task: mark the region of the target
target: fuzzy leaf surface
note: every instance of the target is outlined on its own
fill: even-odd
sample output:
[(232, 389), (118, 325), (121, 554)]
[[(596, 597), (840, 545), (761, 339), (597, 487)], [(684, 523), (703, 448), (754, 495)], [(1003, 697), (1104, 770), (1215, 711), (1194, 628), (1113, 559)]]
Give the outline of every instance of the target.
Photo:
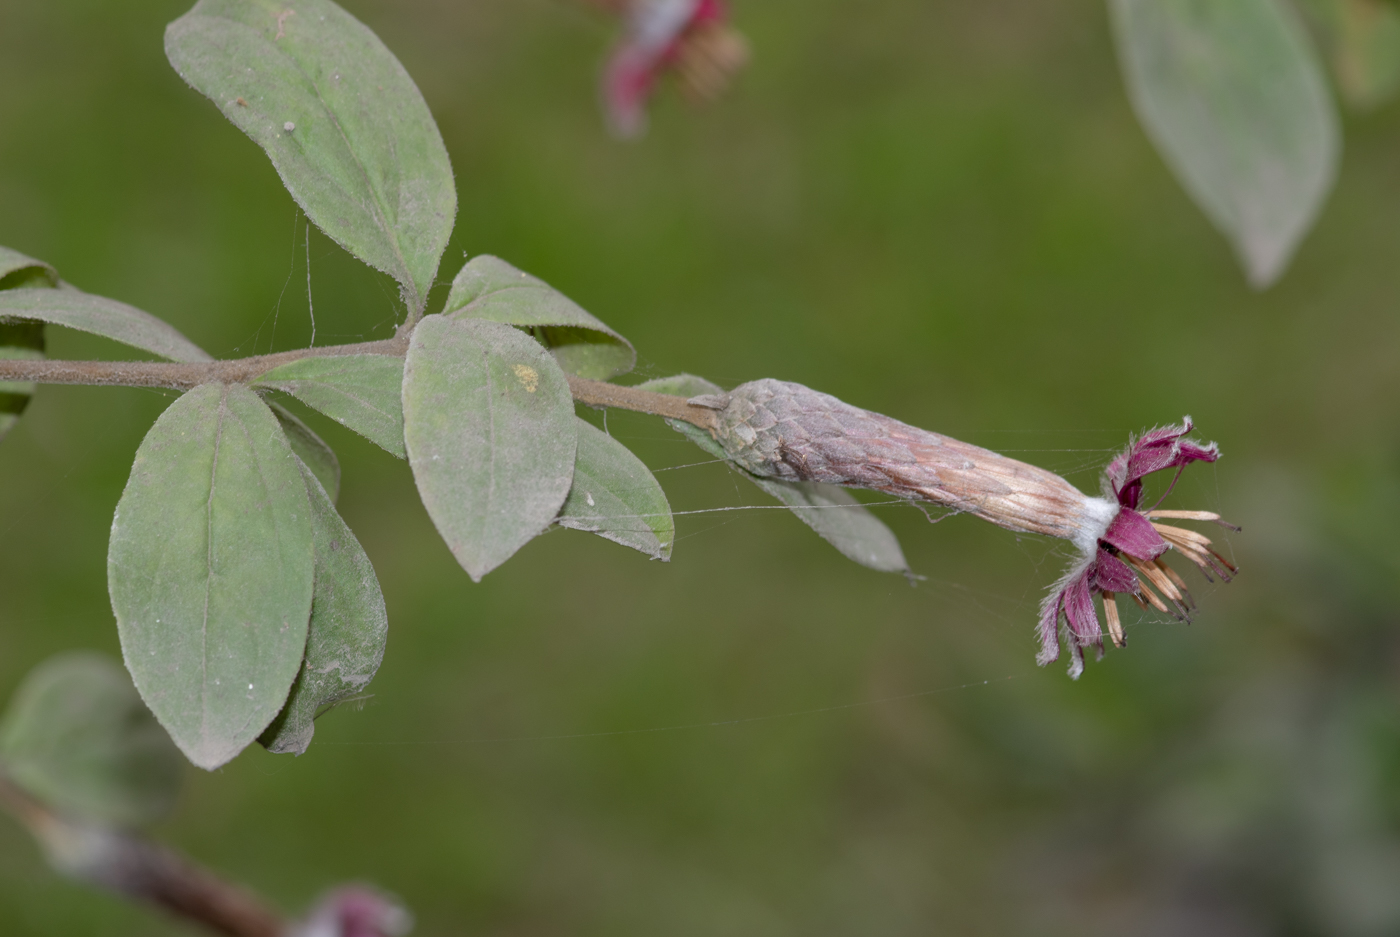
[(718, 395), (725, 392), (719, 386), (703, 378), (685, 373), (669, 377), (653, 379), (637, 385), (638, 389), (688, 398), (705, 395)]
[(169, 360), (185, 362), (211, 361), (210, 356), (167, 323), (141, 310), (118, 301), (70, 289), (16, 289), (0, 291), (0, 316), (39, 321), (84, 331), (117, 341)]
[(1340, 149), (1338, 120), (1323, 74), (1301, 25), (1280, 0), (1110, 0), (1120, 57), (1130, 97), (1140, 121), (1183, 187), (1231, 242), (1252, 285), (1261, 289), (1276, 281), (1313, 222), (1334, 180)]
[(89, 652), (68, 652), (46, 660), (27, 675), (10, 703), (0, 727), (0, 757), (5, 773), (32, 796), (66, 817), (107, 826), (134, 828), (159, 820), (175, 805), (183, 769), (180, 753), (140, 699), (126, 671), (104, 656)]
[(407, 455), (425, 507), (459, 563), (477, 582), (546, 528), (558, 514), (572, 484), (577, 442), (576, 419), (567, 379), (548, 352), (523, 332), (499, 322), (433, 316), (425, 318), (415, 329), (406, 360), (403, 395)]
[(585, 378), (604, 379), (632, 370), (636, 359), (635, 349), (627, 340), (548, 284), (493, 256), (483, 255), (469, 260), (454, 280), (444, 311), (453, 318), (472, 318), (507, 323), (527, 330), (551, 351), (564, 370)]
[(172, 65), (191, 86), (211, 99), (227, 118), (265, 150), (293, 198), (320, 229), (359, 259), (397, 279), (409, 309), (418, 313), (424, 306), (456, 213), (456, 193), (448, 155), (436, 125), (418, 89), (397, 59), (368, 28), (330, 0), (203, 0), (167, 28), (165, 48)]
[(320, 710), (360, 693), (371, 680), (383, 659), (388, 625), (385, 604), (372, 564), (354, 535), (336, 511), (329, 496), (309, 467), (301, 466), (310, 502), (315, 559), (315, 584), (304, 661), (283, 709), (258, 740), (274, 753), (304, 753), (313, 738), (315, 718)]
[(56, 270), (47, 263), (31, 258), (11, 249), (0, 246), (0, 290), (29, 286), (55, 288), (60, 284)]
[[(56, 272), (51, 266), (4, 247), (0, 247), (0, 291), (16, 289), (52, 289), (58, 286), (59, 280)], [(43, 358), (45, 349), (44, 326), (42, 322), (0, 318), (0, 359), (17, 360), (37, 360)], [(0, 382), (0, 440), (4, 437), (17, 422), (36, 390), (36, 385), (31, 382)]]
[(403, 359), (386, 355), (351, 355), (305, 358), (276, 368), (259, 377), (256, 386), (282, 390), (365, 437), (399, 458), (406, 458), (403, 439), (402, 387), (404, 366)]
[[(731, 468), (743, 475), (765, 492), (791, 509), (794, 514), (849, 559), (869, 568), (883, 572), (908, 572), (909, 568), (895, 534), (845, 489), (827, 484), (811, 482), (794, 482), (759, 477), (731, 463)], [(717, 459), (728, 460), (724, 450), (706, 431), (680, 420), (667, 419), (667, 423)], [(701, 393), (717, 393), (717, 388)]]
[(314, 560), (309, 502), (301, 470), (277, 419), (256, 394), (242, 385), (198, 386), (175, 401), (156, 422), (140, 446), (114, 518), (108, 556), (109, 587), (125, 661), (145, 702), (191, 762), (209, 771), (229, 761), (258, 736), (281, 709), (302, 662), (312, 599)]
[(577, 420), (578, 444), (572, 487), (556, 521), (560, 526), (595, 533), (604, 538), (640, 551), (655, 559), (669, 560), (674, 540), (674, 522), (668, 501), (660, 485), (645, 464), (623, 445), (585, 420)]
[(333, 504), (338, 500), (341, 470), (337, 457), (329, 445), (296, 416), (279, 404), (265, 401), (279, 421), (292, 450), (304, 465), (319, 481)]

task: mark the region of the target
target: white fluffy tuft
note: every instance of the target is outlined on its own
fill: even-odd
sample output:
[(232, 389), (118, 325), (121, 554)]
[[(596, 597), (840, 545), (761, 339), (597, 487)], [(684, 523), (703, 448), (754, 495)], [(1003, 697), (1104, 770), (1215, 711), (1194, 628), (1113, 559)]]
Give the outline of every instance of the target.
[(1104, 498), (1086, 498), (1083, 504), (1079, 527), (1071, 539), (1084, 557), (1093, 557), (1097, 549), (1097, 543), (1120, 510), (1119, 504)]

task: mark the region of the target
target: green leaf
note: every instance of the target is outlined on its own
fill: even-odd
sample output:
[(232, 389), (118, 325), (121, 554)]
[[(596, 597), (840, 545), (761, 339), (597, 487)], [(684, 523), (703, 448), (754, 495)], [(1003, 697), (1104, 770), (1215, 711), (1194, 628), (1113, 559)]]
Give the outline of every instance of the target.
[(1281, 0), (1111, 0), (1119, 52), (1130, 96), (1139, 119), (1186, 190), (1233, 245), (1253, 286), (1264, 289), (1281, 275), (1297, 245), (1312, 224), (1333, 182), (1340, 152), (1339, 120), (1307, 36)]
[[(866, 567), (883, 572), (909, 572), (909, 567), (894, 533), (847, 491), (837, 486), (811, 482), (794, 482), (759, 477), (731, 463), (731, 468), (743, 475), (764, 491), (790, 508), (794, 514), (848, 558)], [(728, 460), (724, 450), (706, 431), (680, 420), (666, 419), (668, 424), (717, 459)], [(705, 393), (720, 392), (715, 388)]]
[(154, 822), (169, 813), (178, 795), (183, 768), (177, 749), (141, 701), (125, 670), (104, 656), (88, 652), (68, 652), (49, 659), (30, 672), (13, 697), (0, 728), (0, 757), (4, 772), (23, 789), (65, 818), (128, 829)]
[(469, 261), (454, 280), (444, 311), (453, 318), (491, 320), (524, 328), (552, 351), (560, 366), (566, 371), (586, 378), (605, 379), (631, 370), (636, 360), (635, 350), (627, 340), (546, 283), (493, 256), (483, 255)]
[(1360, 110), (1371, 110), (1392, 98), (1400, 87), (1400, 11), (1392, 0), (1304, 0), (1304, 5), (1318, 28), (1338, 85), (1349, 104)]
[[(42, 323), (0, 318), (0, 359), (11, 360), (37, 360), (43, 358), (45, 349), (44, 328)], [(4, 437), (16, 423), (35, 393), (36, 385), (31, 382), (0, 382), (0, 440)]]
[[(19, 289), (52, 289), (58, 286), (59, 280), (56, 272), (51, 266), (0, 246), (0, 291)], [(44, 357), (45, 344), (43, 323), (38, 322), (0, 318), (0, 360), (38, 360)], [(12, 429), (34, 394), (37, 386), (31, 382), (0, 382), (0, 440)]]
[(750, 476), (757, 486), (789, 507), (794, 514), (849, 559), (876, 571), (907, 573), (909, 568), (897, 539), (891, 530), (845, 489), (827, 484), (811, 482), (794, 482)]
[(454, 320), (436, 315), (427, 317), (414, 330), (406, 361), (403, 389), (406, 450), (424, 505), (458, 562), (477, 582), (547, 527), (558, 514), (572, 483), (577, 441), (576, 419), (567, 380), (552, 357), (536, 342), (513, 327), (490, 321)]
[(254, 392), (243, 386), (210, 384), (188, 391), (162, 414), (141, 444), (113, 522), (108, 556), (109, 588), (125, 659), (142, 697), (188, 759), (209, 771), (229, 761), (254, 740), (280, 711), (303, 660), (313, 587), (312, 527), (305, 483), (296, 459), (274, 415)]
[(229, 120), (265, 150), (293, 198), (320, 229), (355, 256), (399, 281), (405, 303), (414, 314), (423, 310), (456, 214), (456, 192), (444, 142), (418, 89), (397, 59), (367, 27), (329, 0), (202, 0), (167, 28), (165, 46), (172, 65), (192, 87), (209, 97)]
[(359, 694), (373, 677), (383, 659), (388, 625), (384, 600), (371, 562), (310, 468), (302, 466), (310, 503), (315, 555), (315, 586), (304, 661), (283, 709), (258, 740), (272, 752), (304, 754), (314, 734), (314, 718), (324, 708)]
[(300, 419), (279, 404), (265, 401), (280, 423), (292, 450), (306, 467), (314, 474), (325, 490), (332, 503), (338, 500), (341, 475), (341, 469), (334, 451)]
[(669, 560), (674, 540), (674, 524), (669, 504), (661, 487), (647, 467), (631, 451), (608, 435), (585, 421), (578, 420), (578, 445), (572, 487), (556, 521), (560, 526), (593, 533), (661, 560)]
[(685, 373), (670, 377), (653, 379), (637, 385), (637, 389), (689, 398), (699, 396), (724, 394), (723, 389), (706, 379)]
[(6, 247), (0, 246), (0, 290), (27, 287), (37, 287), (56, 288), (60, 284), (56, 270), (48, 264), (26, 256)]
[(365, 437), (399, 458), (406, 458), (403, 440), (402, 388), (404, 363), (401, 358), (384, 355), (353, 355), (305, 358), (276, 368), (257, 379), (256, 386), (276, 389), (287, 393)]
[(186, 362), (209, 361), (211, 357), (171, 326), (150, 314), (120, 302), (70, 289), (24, 289), (0, 291), (0, 316), (40, 321), (88, 332), (114, 340), (170, 360)]

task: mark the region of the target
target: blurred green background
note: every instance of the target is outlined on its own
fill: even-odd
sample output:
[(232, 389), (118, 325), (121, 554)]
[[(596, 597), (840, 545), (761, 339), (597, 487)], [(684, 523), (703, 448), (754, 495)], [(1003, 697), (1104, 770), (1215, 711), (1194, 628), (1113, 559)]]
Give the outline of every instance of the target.
[[(1225, 544), (1244, 572), (1231, 586), (1199, 584), (1197, 624), (1129, 614), (1130, 645), (1073, 682), (1033, 663), (1036, 606), (1064, 563), (1063, 547), (958, 517), (932, 527), (914, 509), (881, 508), (924, 583), (853, 566), (782, 510), (682, 515), (673, 563), (663, 565), (584, 533), (551, 532), (478, 586), (458, 569), (418, 503), (407, 466), (318, 416), (307, 417), (342, 455), (341, 508), (377, 566), (392, 618), (388, 654), (366, 705), (327, 714), (305, 757), (248, 752), (217, 774), (192, 770), (181, 809), (157, 834), (294, 912), (335, 881), (364, 878), (404, 897), (425, 935), (1341, 935), (1400, 933), (1400, 433), (1400, 104), (1348, 120), (1339, 186), (1279, 287), (1252, 294), (1224, 244), (1167, 173), (1129, 111), (1098, 1), (774, 0), (734, 4), (756, 59), (727, 100), (700, 111), (663, 92), (647, 140), (626, 146), (605, 135), (593, 83), (613, 26), (567, 0), (345, 0), (405, 62), (440, 122), (457, 174), (461, 213), (441, 276), (453, 276), (464, 253), (494, 252), (560, 288), (637, 344), (644, 378), (688, 370), (727, 385), (776, 376), (1059, 471), (1087, 490), (1127, 434), (1190, 414), (1226, 458), (1187, 473), (1168, 506), (1219, 510), (1245, 528)], [(219, 357), (298, 347), (310, 334), (299, 216), (264, 156), (166, 65), (160, 36), (189, 0), (0, 0), (0, 243), (52, 262), (70, 282), (160, 314)], [(44, 387), (0, 451), (0, 695), (49, 654), (78, 646), (119, 653), (104, 572), (109, 522), (139, 440), (171, 395), (147, 390)], [(0, 931), (29, 935), (165, 935), (188, 930), (56, 877), (15, 823), (0, 819)], [(318, 344), (389, 336), (396, 290), (313, 233), (310, 258)], [(661, 473), (678, 512), (763, 503), (761, 495), (653, 419), (612, 413), (610, 430)], [(121, 357), (113, 344), (52, 328), (56, 357)]]

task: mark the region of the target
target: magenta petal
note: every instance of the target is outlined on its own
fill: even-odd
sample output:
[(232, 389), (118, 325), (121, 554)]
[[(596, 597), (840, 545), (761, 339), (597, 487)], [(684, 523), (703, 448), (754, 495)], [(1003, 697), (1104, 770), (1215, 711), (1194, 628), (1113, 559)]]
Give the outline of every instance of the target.
[(1137, 494), (1131, 490), (1142, 477), (1164, 469), (1184, 466), (1195, 461), (1213, 462), (1220, 456), (1214, 443), (1204, 445), (1182, 438), (1192, 431), (1193, 423), (1187, 416), (1180, 425), (1157, 428), (1134, 440), (1126, 451), (1115, 458), (1109, 465), (1106, 471), (1121, 504), (1136, 508)]
[(1088, 582), (1089, 573), (1087, 570), (1066, 587), (1064, 597), (1064, 608), (1071, 631), (1078, 645), (1085, 646), (1101, 640), (1102, 633), (1096, 612), (1094, 608)]
[(1073, 680), (1077, 680), (1082, 674), (1084, 670), (1084, 659), (1083, 648), (1077, 643), (1071, 642), (1070, 649), (1071, 658), (1068, 670), (1069, 677)]
[(321, 900), (304, 926), (292, 932), (300, 937), (320, 937), (327, 934), (336, 937), (392, 937), (406, 933), (411, 924), (411, 918), (406, 911), (394, 902), (364, 887), (351, 885), (339, 888)]
[(721, 22), (728, 19), (728, 11), (724, 3), (719, 0), (700, 0), (691, 18), (691, 25), (706, 23)]
[(1037, 656), (1037, 665), (1044, 666), (1059, 659), (1060, 649), (1058, 635), (1058, 621), (1065, 594), (1061, 591), (1050, 595), (1043, 604), (1038, 630), (1042, 646)]
[(1100, 539), (1125, 553), (1143, 560), (1154, 560), (1168, 549), (1168, 545), (1146, 517), (1134, 510), (1122, 507)]
[(696, 21), (722, 18), (724, 11), (718, 4), (704, 0), (650, 0), (634, 6), (626, 38), (613, 54), (605, 70), (602, 93), (610, 124), (616, 133), (624, 137), (636, 137), (646, 128), (645, 108), (659, 74), (674, 57), (681, 37)]
[(1131, 452), (1131, 447), (1114, 457), (1105, 469), (1105, 473), (1115, 492), (1121, 492), (1127, 482), (1127, 475), (1128, 463)]
[(645, 107), (655, 81), (654, 63), (644, 54), (631, 47), (624, 47), (617, 52), (608, 64), (603, 81), (603, 95), (610, 126), (622, 137), (636, 137), (645, 128)]
[(1136, 593), (1139, 589), (1139, 581), (1135, 573), (1119, 559), (1101, 548), (1098, 552), (1090, 585), (1092, 589), (1116, 593)]
[(1218, 446), (1214, 443), (1202, 446), (1191, 440), (1181, 440), (1178, 444), (1178, 453), (1173, 462), (1173, 466), (1183, 466), (1195, 461), (1214, 462), (1219, 458)]

